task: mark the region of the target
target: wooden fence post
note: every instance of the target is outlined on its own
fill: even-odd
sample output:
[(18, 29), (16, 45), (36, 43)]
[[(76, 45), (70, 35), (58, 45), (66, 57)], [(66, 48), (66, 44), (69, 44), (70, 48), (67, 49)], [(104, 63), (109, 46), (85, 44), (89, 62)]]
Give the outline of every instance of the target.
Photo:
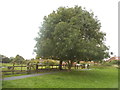
[(22, 62), (21, 64), (21, 73), (22, 71)]
[(14, 68), (15, 62), (13, 62), (12, 73), (13, 75), (14, 73)]
[(43, 65), (41, 65), (41, 69), (43, 69)]
[(38, 73), (38, 64), (36, 64), (36, 70)]
[(29, 68), (30, 70), (29, 65), (29, 61), (27, 64), (27, 71), (28, 75), (30, 71)]

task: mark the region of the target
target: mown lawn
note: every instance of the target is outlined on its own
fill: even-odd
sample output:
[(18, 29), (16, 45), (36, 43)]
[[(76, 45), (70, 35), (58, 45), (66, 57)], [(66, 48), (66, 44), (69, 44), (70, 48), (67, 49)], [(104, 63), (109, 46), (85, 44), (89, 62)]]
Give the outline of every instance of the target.
[(3, 81), (2, 86), (3, 84), (3, 88), (117, 88), (118, 86), (118, 69), (114, 68), (106, 68), (104, 69), (94, 69), (85, 71), (81, 71), (77, 70), (79, 71), (64, 72), (60, 72), (52, 74), (40, 76), (26, 78), (22, 79), (6, 81)]

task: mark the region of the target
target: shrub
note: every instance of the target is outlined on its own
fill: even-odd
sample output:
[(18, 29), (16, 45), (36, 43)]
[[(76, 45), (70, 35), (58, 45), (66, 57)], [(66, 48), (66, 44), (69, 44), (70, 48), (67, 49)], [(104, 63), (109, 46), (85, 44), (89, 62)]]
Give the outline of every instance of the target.
[(101, 65), (105, 66), (112, 66), (112, 63), (106, 62)]
[(54, 60), (53, 60), (47, 59), (49, 60), (45, 60), (44, 59), (43, 64), (48, 65), (58, 65), (59, 64), (58, 61)]
[(2, 57), (2, 63), (10, 63), (11, 61), (8, 57), (4, 57), (3, 59)]
[(114, 64), (116, 64), (120, 63), (120, 61), (116, 60), (114, 60), (109, 63)]
[(120, 65), (119, 64), (117, 68), (120, 69)]

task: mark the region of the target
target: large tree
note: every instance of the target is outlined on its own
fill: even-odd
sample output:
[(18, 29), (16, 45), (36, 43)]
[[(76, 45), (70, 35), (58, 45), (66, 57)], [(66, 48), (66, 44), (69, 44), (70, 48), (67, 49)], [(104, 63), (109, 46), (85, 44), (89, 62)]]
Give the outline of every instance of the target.
[(61, 64), (63, 60), (64, 60), (68, 61), (69, 65), (68, 65), (70, 70), (71, 66), (71, 65), (74, 60), (93, 60), (97, 61), (107, 57), (109, 56), (107, 47), (104, 43), (105, 37), (106, 34), (101, 31), (100, 30), (101, 24), (97, 18), (97, 17), (94, 16), (93, 12), (89, 12), (86, 10), (78, 6), (76, 6), (72, 8), (61, 7), (56, 10), (58, 11), (54, 11), (47, 16), (44, 17), (44, 20), (41, 27), (40, 26), (40, 31), (38, 32), (38, 36), (36, 39), (37, 42), (35, 47), (35, 51), (37, 55), (37, 57), (46, 58), (50, 58), (60, 60), (60, 70), (61, 68)]

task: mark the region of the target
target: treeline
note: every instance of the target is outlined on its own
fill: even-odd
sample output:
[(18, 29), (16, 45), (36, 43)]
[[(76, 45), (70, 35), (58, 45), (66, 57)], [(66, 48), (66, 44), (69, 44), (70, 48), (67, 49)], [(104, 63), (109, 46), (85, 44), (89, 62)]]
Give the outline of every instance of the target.
[(1, 55), (0, 53), (0, 62), (3, 63), (10, 63), (23, 64), (31, 63), (34, 64), (38, 64), (38, 63), (42, 65), (58, 65), (59, 63), (59, 61), (58, 60), (46, 59), (41, 59), (41, 60), (36, 58), (36, 59), (33, 58), (29, 60), (25, 59), (21, 56), (19, 55), (14, 56), (16, 57), (10, 57), (10, 58), (4, 55)]
[(3, 63), (10, 63), (15, 62), (19, 64), (23, 62), (24, 61), (26, 60), (22, 57), (23, 56), (17, 55), (14, 57), (10, 57), (10, 58), (4, 55), (1, 55), (0, 53), (0, 62)]

